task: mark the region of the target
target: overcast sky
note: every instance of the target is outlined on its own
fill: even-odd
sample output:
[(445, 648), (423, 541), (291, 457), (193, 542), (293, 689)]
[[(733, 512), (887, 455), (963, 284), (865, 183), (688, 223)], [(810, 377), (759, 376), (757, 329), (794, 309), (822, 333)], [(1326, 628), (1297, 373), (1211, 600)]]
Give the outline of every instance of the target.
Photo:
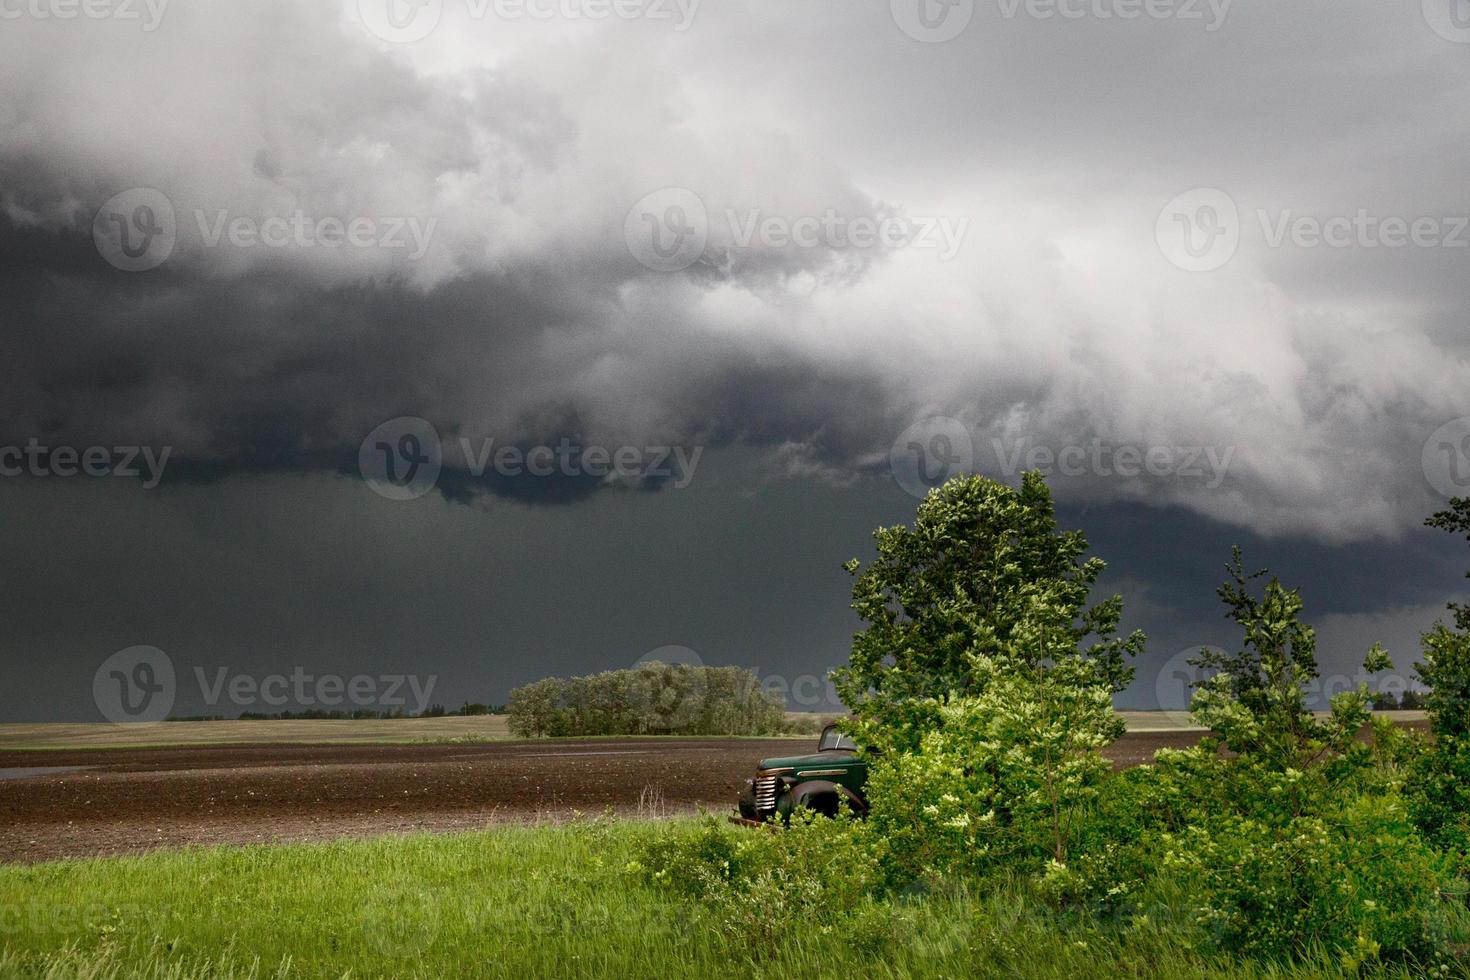
[(281, 710), (210, 697), (199, 677), (412, 675), (441, 702), (495, 701), (535, 677), (625, 666), (662, 647), (793, 683), (842, 663), (854, 628), (841, 561), (870, 555), (872, 527), (909, 520), (926, 480), (967, 469), (1014, 482), (1028, 465), (1049, 469), (1065, 522), (1086, 529), (1150, 648), (1124, 704), (1151, 708), (1172, 691), (1180, 651), (1234, 640), (1212, 593), (1234, 542), (1302, 590), (1321, 630), (1326, 673), (1350, 676), (1370, 643), (1382, 639), (1407, 677), (1417, 635), (1464, 586), (1465, 545), (1420, 527), (1425, 516), (1470, 489), (1470, 23), (1454, 2), (1127, 0), (706, 0), (348, 0), (344, 3), (0, 0), (0, 589), (5, 605), (0, 720), (99, 719), (93, 683), (107, 657), (142, 645), (164, 651), (177, 674), (175, 714)]

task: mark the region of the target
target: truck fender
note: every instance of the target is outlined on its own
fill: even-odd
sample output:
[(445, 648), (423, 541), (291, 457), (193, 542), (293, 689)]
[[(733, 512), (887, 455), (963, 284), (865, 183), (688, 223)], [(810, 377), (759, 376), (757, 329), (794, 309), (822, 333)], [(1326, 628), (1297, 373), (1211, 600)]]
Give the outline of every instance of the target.
[(866, 815), (867, 806), (863, 799), (843, 785), (824, 780), (811, 780), (797, 784), (783, 795), (781, 810), (787, 815), (796, 808), (804, 806), (827, 816), (836, 816), (840, 804), (844, 802), (858, 815)]

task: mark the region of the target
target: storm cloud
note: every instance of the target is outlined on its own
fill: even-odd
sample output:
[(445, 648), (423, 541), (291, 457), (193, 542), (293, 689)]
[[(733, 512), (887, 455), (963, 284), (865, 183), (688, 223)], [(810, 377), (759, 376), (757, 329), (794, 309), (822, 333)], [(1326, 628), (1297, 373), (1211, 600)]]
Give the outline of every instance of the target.
[[(487, 468), (463, 447), (694, 448), (741, 461), (743, 492), (893, 495), (895, 453), (943, 449), (956, 467), (1008, 478), (1029, 465), (1047, 469), (1064, 506), (1120, 526), (1134, 507), (1207, 534), (1320, 546), (1324, 558), (1399, 541), (1469, 476), (1451, 438), (1442, 474), (1433, 437), (1470, 413), (1470, 259), (1466, 39), (1428, 4), (1158, 4), (961, 2), (943, 40), (905, 3), (476, 3), (469, 0), (132, 4), (139, 16), (57, 16), (64, 3), (12, 4), (0, 29), (0, 445), (170, 447), (166, 484), (216, 487), (265, 479), (362, 480), (365, 437), (393, 418), (425, 419), (443, 444), (435, 491), (451, 504), (587, 506), (602, 493), (669, 490), (672, 476), (584, 466), (544, 477)], [(1150, 588), (1140, 549), (1121, 561), (1142, 597)], [(1427, 585), (1394, 601), (1417, 610), (1442, 598)]]

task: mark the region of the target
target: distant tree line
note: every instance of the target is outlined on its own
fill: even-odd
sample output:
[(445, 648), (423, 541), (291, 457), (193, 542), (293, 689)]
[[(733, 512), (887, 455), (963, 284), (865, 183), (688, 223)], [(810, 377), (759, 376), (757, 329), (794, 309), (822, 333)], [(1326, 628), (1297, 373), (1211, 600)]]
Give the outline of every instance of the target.
[(620, 735), (766, 735), (783, 731), (786, 710), (783, 701), (762, 690), (756, 675), (745, 668), (674, 665), (650, 661), (635, 668), (609, 671), (583, 677), (548, 678), (511, 691), (508, 707), (509, 729), (517, 737)]
[(1392, 692), (1382, 691), (1371, 694), (1371, 707), (1375, 710), (1423, 710), (1426, 706), (1426, 698), (1424, 693), (1412, 690), (1406, 690), (1396, 697)]
[[(459, 709), (448, 710), (442, 705), (436, 704), (417, 714), (404, 711), (400, 708), (379, 710), (364, 708), (346, 710), (310, 708), (299, 711), (284, 710), (279, 712), (242, 712), (236, 720), (388, 720), (408, 718), (427, 718), (494, 715), (506, 713), (508, 706), (465, 702)], [(220, 721), (228, 719), (221, 715), (172, 716), (167, 721)]]

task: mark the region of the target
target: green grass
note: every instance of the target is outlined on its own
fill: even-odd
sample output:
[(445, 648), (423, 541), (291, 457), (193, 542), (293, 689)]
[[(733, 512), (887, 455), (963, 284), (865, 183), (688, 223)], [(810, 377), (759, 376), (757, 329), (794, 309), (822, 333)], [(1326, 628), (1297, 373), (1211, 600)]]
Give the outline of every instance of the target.
[(626, 869), (641, 841), (681, 825), (601, 820), (557, 827), (500, 829), (468, 834), (164, 852), (144, 856), (0, 867), (0, 977), (629, 977), (678, 976), (753, 977), (1314, 977), (1334, 974), (1332, 965), (1276, 970), (1198, 958), (1164, 925), (1144, 925), (1121, 933), (1065, 927), (1019, 908), (1013, 895), (924, 897), (871, 908), (840, 932), (813, 927), (789, 934), (773, 949), (755, 949), (739, 936), (725, 936), (710, 912), (645, 885)]

